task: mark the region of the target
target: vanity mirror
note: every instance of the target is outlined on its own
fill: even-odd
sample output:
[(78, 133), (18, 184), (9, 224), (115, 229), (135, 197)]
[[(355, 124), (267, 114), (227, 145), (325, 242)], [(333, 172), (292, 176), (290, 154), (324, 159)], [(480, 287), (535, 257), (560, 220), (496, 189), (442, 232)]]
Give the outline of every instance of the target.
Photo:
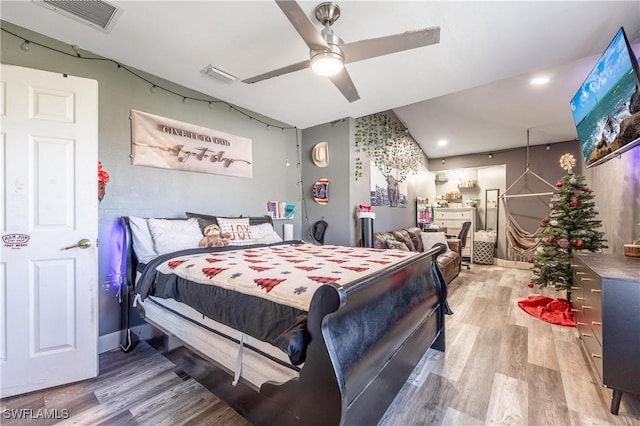
[(493, 231), (497, 233), (498, 227), (499, 193), (499, 189), (487, 189), (485, 192), (485, 218), (484, 222), (486, 231)]

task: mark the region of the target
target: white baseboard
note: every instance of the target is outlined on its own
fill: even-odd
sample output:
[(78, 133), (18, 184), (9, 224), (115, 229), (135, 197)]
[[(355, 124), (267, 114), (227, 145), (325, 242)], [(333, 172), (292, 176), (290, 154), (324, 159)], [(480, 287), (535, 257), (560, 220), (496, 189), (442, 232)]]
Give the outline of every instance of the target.
[[(121, 331), (117, 331), (106, 335), (99, 336), (98, 349), (100, 354), (111, 350), (119, 348), (121, 335)], [(150, 325), (145, 323), (131, 328), (131, 332), (136, 335), (138, 340), (146, 340), (154, 337), (159, 333)]]
[(494, 261), (495, 265), (509, 268), (524, 269), (524, 270), (531, 269), (533, 268), (533, 264), (531, 264), (527, 262), (518, 261), (514, 261), (502, 259), (495, 258)]

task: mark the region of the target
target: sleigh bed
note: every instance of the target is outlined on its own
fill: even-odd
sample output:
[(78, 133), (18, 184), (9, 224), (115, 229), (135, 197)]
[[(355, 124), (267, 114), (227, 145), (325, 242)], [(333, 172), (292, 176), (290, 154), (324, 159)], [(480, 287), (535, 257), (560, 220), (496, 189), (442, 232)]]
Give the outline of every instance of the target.
[[(142, 264), (132, 242), (136, 230), (129, 217), (122, 217), (125, 233), (127, 289), (123, 294), (123, 351), (133, 347), (129, 321), (131, 310), (138, 310), (145, 321), (226, 370), (235, 384), (242, 381), (266, 397), (288, 402), (292, 411), (291, 424), (351, 425), (376, 424), (428, 348), (445, 351), (444, 308), (446, 297), (446, 284), (434, 260), (445, 248), (435, 247), (422, 253), (347, 247), (314, 245), (300, 241), (286, 241), (200, 249), (192, 248), (158, 255)], [(251, 225), (272, 224), (270, 217), (249, 217)], [(213, 216), (193, 215), (200, 221), (217, 221)]]

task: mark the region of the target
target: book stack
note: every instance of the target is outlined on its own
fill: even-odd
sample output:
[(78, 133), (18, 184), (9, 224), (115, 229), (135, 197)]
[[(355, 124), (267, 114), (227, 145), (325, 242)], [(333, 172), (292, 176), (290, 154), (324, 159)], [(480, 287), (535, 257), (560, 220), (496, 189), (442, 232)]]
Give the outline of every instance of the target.
[(296, 206), (285, 203), (287, 202), (275, 201), (267, 201), (267, 213), (274, 219), (292, 219), (295, 211), (296, 210)]

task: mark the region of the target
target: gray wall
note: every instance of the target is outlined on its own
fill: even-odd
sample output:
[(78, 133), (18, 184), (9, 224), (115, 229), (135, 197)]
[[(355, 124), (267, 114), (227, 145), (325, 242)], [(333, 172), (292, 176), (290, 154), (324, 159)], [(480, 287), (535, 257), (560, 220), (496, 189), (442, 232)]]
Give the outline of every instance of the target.
[[(119, 306), (116, 296), (119, 269), (120, 231), (117, 218), (126, 215), (135, 215), (145, 217), (180, 217), (187, 211), (226, 215), (265, 215), (267, 200), (278, 200), (296, 204), (300, 208), (298, 182), (296, 136), (294, 130), (267, 130), (266, 126), (248, 118), (222, 105), (209, 109), (207, 103), (191, 102), (185, 105), (181, 98), (159, 90), (150, 94), (149, 85), (109, 62), (83, 60), (53, 52), (33, 45), (30, 53), (26, 54), (20, 50), (21, 40), (2, 32), (1, 63), (10, 64), (68, 74), (97, 80), (99, 84), (99, 158), (112, 177), (99, 210), (99, 228), (100, 336), (119, 330)], [(135, 166), (130, 163), (130, 109), (136, 109), (253, 139), (253, 179), (247, 179)], [(2, 21), (2, 26), (29, 39), (70, 52), (69, 46)], [(205, 96), (151, 76), (145, 76), (150, 80), (184, 95), (201, 98)], [(294, 225), (294, 237), (300, 238), (301, 214), (295, 214)], [(282, 222), (276, 221), (276, 229), (282, 234)], [(263, 117), (264, 121), (277, 125), (283, 124)], [(287, 158), (292, 166), (284, 166)]]
[[(302, 193), (305, 201), (307, 216), (303, 219), (302, 230), (303, 240), (312, 241), (308, 230), (316, 221), (324, 219), (328, 224), (325, 234), (324, 244), (351, 245), (350, 215), (351, 209), (349, 192), (350, 170), (350, 137), (353, 120), (340, 120), (333, 123), (312, 127), (302, 131), (302, 148), (301, 152), (302, 174)], [(328, 142), (329, 156), (329, 163), (327, 167), (317, 167), (312, 160), (312, 149), (318, 142)], [(312, 195), (312, 189), (315, 182), (323, 178), (329, 179), (328, 204), (322, 205), (315, 202)]]
[(588, 185), (594, 191), (596, 204), (599, 209), (599, 218), (603, 223), (603, 229), (609, 247), (605, 252), (623, 254), (624, 244), (631, 244), (634, 239), (640, 239), (640, 147), (636, 147), (631, 150), (622, 154), (620, 159), (614, 158), (603, 164), (586, 169), (584, 173)]
[[(500, 152), (494, 152), (491, 159), (486, 154), (476, 154), (446, 158), (445, 164), (442, 164), (440, 159), (429, 159), (429, 168), (432, 172), (458, 168), (479, 167), (504, 164), (506, 169), (506, 188), (510, 187), (525, 171), (527, 163), (527, 155), (526, 148), (516, 148)], [(529, 158), (530, 170), (552, 184), (567, 173), (559, 165), (559, 157), (566, 153), (572, 153), (577, 160), (576, 173), (581, 173), (581, 156), (577, 140), (550, 144), (550, 149), (546, 150), (545, 145), (537, 145), (529, 147)], [(543, 218), (549, 214), (549, 196), (534, 197), (512, 198), (508, 200), (508, 207), (515, 220), (527, 231), (534, 232)], [(547, 192), (554, 190), (530, 174), (520, 180), (509, 190), (507, 194), (517, 194)], [(499, 232), (502, 236), (506, 235), (504, 208), (501, 203)], [(508, 254), (505, 249), (501, 249), (497, 256), (501, 258), (507, 258)], [(506, 242), (502, 241), (499, 246), (506, 247)], [(501, 188), (501, 195), (505, 192)]]
[[(324, 217), (328, 224), (325, 240), (325, 244), (356, 245), (361, 238), (360, 222), (357, 218), (357, 207), (361, 204), (370, 205), (370, 170), (369, 161), (362, 155), (363, 176), (356, 180), (355, 175), (355, 164), (357, 156), (355, 150), (355, 120), (350, 118), (331, 123), (316, 126), (302, 131), (302, 153), (303, 193), (305, 197), (310, 225)], [(393, 208), (381, 206), (373, 207), (371, 211), (377, 214), (374, 223), (374, 232), (387, 231), (415, 225), (416, 219), (415, 199), (419, 196), (423, 197), (434, 192), (433, 174), (427, 170), (425, 157), (425, 165), (416, 175), (407, 177), (408, 203), (407, 208)], [(329, 202), (326, 206), (315, 203), (311, 195), (311, 189), (316, 180), (321, 178), (328, 178), (330, 182), (329, 187)], [(316, 167), (312, 160), (312, 149), (318, 142), (329, 142), (330, 166), (323, 168)], [(303, 223), (303, 236), (307, 236), (307, 222)]]
[[(623, 246), (640, 237), (640, 150), (639, 146), (623, 154), (620, 159), (615, 158), (601, 165), (584, 169), (582, 157), (577, 140), (552, 144), (548, 152), (543, 144), (530, 147), (530, 169), (552, 184), (567, 173), (559, 166), (559, 157), (565, 153), (572, 153), (577, 161), (575, 173), (585, 175), (588, 186), (594, 191), (596, 204), (599, 209), (599, 215), (609, 247), (604, 251), (614, 253), (623, 253)], [(502, 163), (506, 165), (506, 184), (508, 188), (526, 169), (526, 149), (522, 148), (493, 154), (493, 158), (489, 159), (487, 154), (479, 154), (447, 158), (444, 166), (439, 159), (429, 161), (429, 167), (431, 171), (478, 166)], [(534, 232), (540, 222), (549, 212), (549, 197), (510, 198), (508, 205), (515, 218), (527, 231)], [(508, 193), (545, 192), (553, 189), (543, 184), (534, 177), (530, 177), (511, 188)]]

